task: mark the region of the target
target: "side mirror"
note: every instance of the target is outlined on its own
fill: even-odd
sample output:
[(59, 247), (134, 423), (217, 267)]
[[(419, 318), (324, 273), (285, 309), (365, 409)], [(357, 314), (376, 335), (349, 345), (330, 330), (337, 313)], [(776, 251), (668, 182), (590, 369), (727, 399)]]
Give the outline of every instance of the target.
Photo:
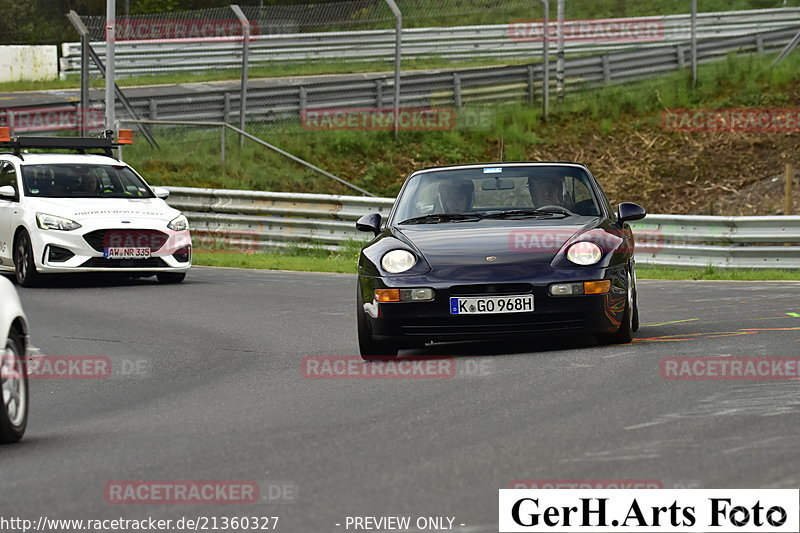
[(646, 210), (641, 206), (635, 203), (629, 202), (621, 202), (618, 207), (618, 218), (620, 223), (643, 219), (646, 215)]
[(373, 213), (362, 216), (356, 223), (356, 229), (360, 231), (371, 232), (377, 236), (380, 232), (382, 218), (380, 214), (376, 213)]
[(163, 199), (167, 199), (170, 195), (170, 191), (164, 188), (160, 187), (153, 187), (152, 189), (157, 198)]
[(8, 185), (0, 187), (0, 198), (7, 200), (12, 200), (16, 199), (17, 195), (16, 191), (13, 186)]

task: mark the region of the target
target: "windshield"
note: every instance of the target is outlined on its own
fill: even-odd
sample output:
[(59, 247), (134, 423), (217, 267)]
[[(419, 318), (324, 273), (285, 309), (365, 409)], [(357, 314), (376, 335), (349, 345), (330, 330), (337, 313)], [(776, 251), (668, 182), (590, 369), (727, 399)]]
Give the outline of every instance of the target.
[(154, 198), (154, 196), (143, 180), (125, 165), (89, 165), (67, 164), (43, 164), (39, 165), (23, 165), (21, 169), (25, 195), (29, 197), (58, 198)]
[[(527, 214), (539, 217), (551, 215), (568, 216), (598, 216), (600, 212), (587, 172), (579, 168), (562, 166), (519, 166), (515, 167), (491, 167), (445, 170), (422, 173), (412, 178), (400, 196), (393, 223), (450, 222), (507, 216), (516, 217)], [(471, 215), (466, 217), (454, 217), (448, 215)]]

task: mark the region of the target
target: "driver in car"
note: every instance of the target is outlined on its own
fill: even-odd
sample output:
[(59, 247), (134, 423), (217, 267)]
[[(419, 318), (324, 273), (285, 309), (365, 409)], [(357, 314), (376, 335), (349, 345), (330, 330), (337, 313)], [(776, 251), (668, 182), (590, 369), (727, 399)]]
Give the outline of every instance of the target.
[(557, 175), (549, 174), (544, 175), (532, 176), (528, 177), (528, 187), (532, 203), (535, 208), (541, 208), (547, 206), (551, 206), (564, 207), (563, 194), (563, 179)]
[(444, 181), (439, 184), (438, 190), (439, 202), (442, 208), (442, 212), (451, 214), (456, 213), (464, 213), (471, 209), (474, 197), (474, 187), (471, 181), (467, 180), (449, 181)]
[(99, 181), (94, 174), (87, 174), (82, 177), (80, 190), (78, 191), (84, 194), (91, 196), (97, 196), (99, 193)]

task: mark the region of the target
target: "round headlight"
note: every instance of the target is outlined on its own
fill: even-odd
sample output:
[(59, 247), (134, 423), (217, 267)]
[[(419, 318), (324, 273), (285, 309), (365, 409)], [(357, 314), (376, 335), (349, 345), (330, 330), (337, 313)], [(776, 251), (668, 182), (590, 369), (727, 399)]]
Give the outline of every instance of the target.
[(602, 250), (595, 244), (590, 242), (582, 241), (571, 245), (567, 253), (567, 258), (572, 262), (579, 265), (591, 265), (596, 263), (602, 258)]
[(381, 261), (381, 264), (384, 270), (390, 273), (401, 273), (406, 271), (413, 267), (416, 263), (416, 257), (411, 253), (405, 250), (392, 250), (384, 255)]

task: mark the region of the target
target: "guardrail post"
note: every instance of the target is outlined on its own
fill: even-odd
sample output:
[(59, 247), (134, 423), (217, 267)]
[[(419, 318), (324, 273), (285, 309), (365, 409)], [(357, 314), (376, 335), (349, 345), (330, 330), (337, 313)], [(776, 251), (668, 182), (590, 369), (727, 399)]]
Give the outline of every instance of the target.
[(221, 125), (220, 130), (220, 150), (221, 164), (224, 171), (225, 169), (225, 151), (226, 131), (226, 127)]
[(454, 104), (457, 109), (461, 109), (463, 107), (461, 85), (461, 79), (459, 73), (454, 73), (453, 77), (454, 89)]
[(784, 215), (793, 215), (793, 210), (792, 182), (794, 178), (794, 169), (792, 163), (786, 163), (785, 168), (785, 200)]
[(602, 65), (604, 85), (605, 83), (607, 85), (611, 83), (612, 75), (611, 77), (610, 59), (608, 54), (604, 54), (602, 57)]
[(527, 70), (527, 74), (528, 78), (527, 82), (528, 86), (528, 99), (530, 104), (533, 104), (535, 100), (535, 82), (534, 65), (528, 65)]
[(157, 104), (156, 100), (154, 98), (150, 98), (152, 99), (149, 99), (149, 118), (152, 120), (156, 120), (158, 119)]
[(763, 36), (759, 34), (759, 35), (756, 36), (756, 43), (757, 53), (759, 54), (763, 54), (764, 52), (764, 41)]
[(14, 137), (15, 129), (15, 114), (13, 110), (9, 109), (6, 112), (6, 117), (9, 129), (10, 135)]
[(685, 51), (685, 47), (681, 45), (676, 45), (676, 53), (678, 65), (678, 68), (681, 70), (685, 68), (686, 64)]
[(223, 95), (223, 122), (230, 123), (231, 107), (231, 96), (229, 92), (225, 92)]
[(299, 111), (299, 116), (302, 121), (302, 117), (307, 107), (307, 89), (303, 86), (298, 87), (298, 95), (299, 103), (298, 107)]
[(380, 79), (375, 80), (376, 88), (376, 104), (375, 106), (377, 110), (383, 107), (383, 94), (384, 80)]

